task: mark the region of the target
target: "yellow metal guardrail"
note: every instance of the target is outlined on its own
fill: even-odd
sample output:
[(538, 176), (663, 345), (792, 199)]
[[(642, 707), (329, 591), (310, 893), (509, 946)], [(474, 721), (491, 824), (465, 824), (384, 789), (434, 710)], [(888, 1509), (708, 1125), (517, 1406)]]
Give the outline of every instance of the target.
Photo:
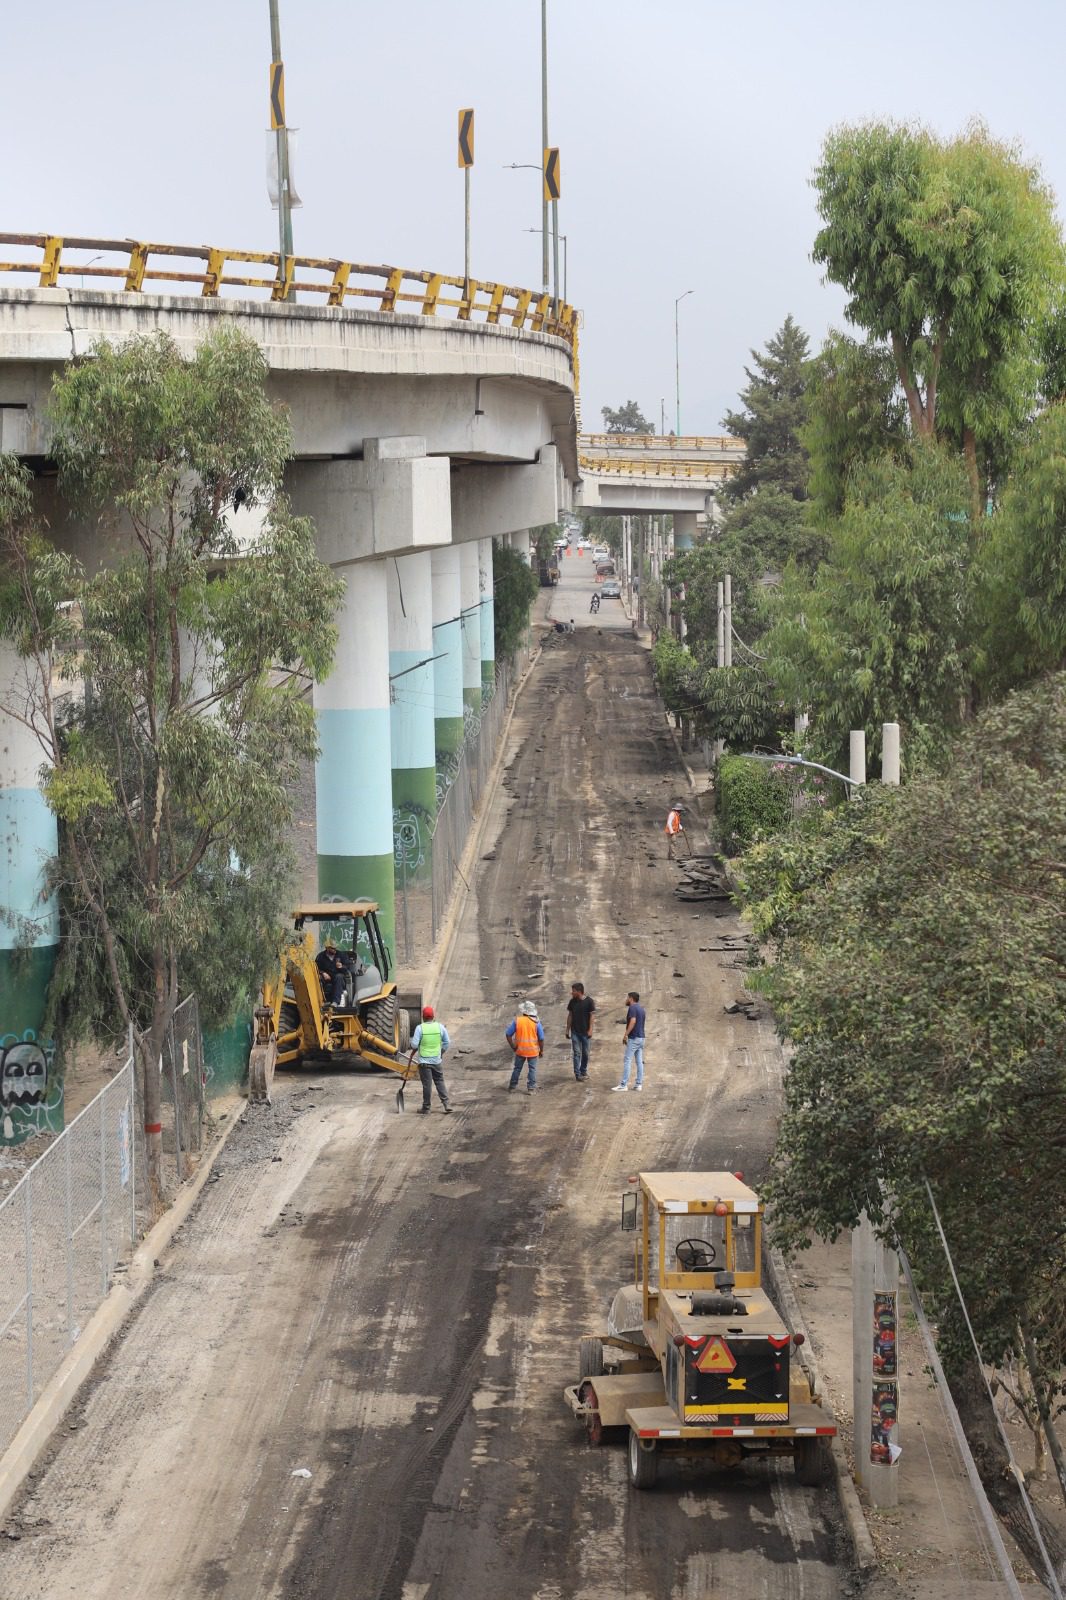
[(730, 436), (685, 436), (609, 433), (605, 434), (581, 434), (578, 444), (582, 450), (596, 451), (637, 450), (654, 454), (681, 450), (696, 451), (716, 450), (724, 452), (744, 453), (747, 441)]
[[(571, 305), (557, 304), (545, 293), (438, 273), (301, 256), (287, 257), (285, 274), (280, 271), (278, 254), (119, 240), (27, 234), (0, 233), (0, 248), (15, 247), (25, 254), (0, 262), (0, 279), (15, 273), (37, 278), (36, 287), (57, 287), (66, 279), (118, 281), (120, 291), (136, 293), (157, 285), (178, 285), (212, 299), (229, 290), (253, 290), (273, 301), (288, 301), (295, 295), (322, 296), (330, 307), (368, 300), (367, 309), (385, 313), (402, 312), (513, 327), (563, 338), (571, 345), (577, 377), (577, 316)], [(255, 269), (273, 269), (272, 275)]]
[(649, 459), (622, 459), (584, 454), (579, 455), (580, 469), (585, 472), (634, 478), (657, 478), (707, 480), (727, 477), (735, 468), (735, 463), (712, 460), (697, 461), (687, 460), (668, 461)]

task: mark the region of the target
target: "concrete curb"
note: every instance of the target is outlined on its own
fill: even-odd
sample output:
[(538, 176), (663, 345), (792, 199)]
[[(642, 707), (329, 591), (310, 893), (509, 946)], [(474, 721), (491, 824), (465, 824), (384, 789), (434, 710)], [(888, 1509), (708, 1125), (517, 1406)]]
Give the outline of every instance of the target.
[(520, 697), (542, 653), (544, 643), (542, 638), (532, 649), (527, 666), (515, 686), (510, 706), (500, 735), (498, 749), (480, 798), (480, 809), (458, 865), (458, 879), (440, 936), (425, 976), (424, 989), (428, 995), (436, 991), (456, 934), (461, 914), (472, 891), (473, 867), (480, 849), (492, 799), (498, 786), (511, 727)]
[[(851, 1475), (843, 1444), (838, 1434), (831, 1438), (831, 1457), (838, 1495), (844, 1515), (856, 1569), (863, 1574), (869, 1574), (879, 1566), (875, 1547), (857, 1491)], [(764, 1252), (766, 1268), (777, 1302), (793, 1332), (802, 1334), (804, 1339), (799, 1357), (809, 1376), (813, 1392), (818, 1393), (822, 1390), (821, 1379), (810, 1336), (792, 1285), (785, 1259), (773, 1245), (767, 1242)], [(831, 1417), (831, 1411), (823, 1397), (823, 1407)]]
[(33, 1466), (91, 1373), (154, 1276), (157, 1258), (169, 1247), (177, 1231), (187, 1220), (206, 1183), (216, 1161), (238, 1121), (236, 1113), (201, 1162), (196, 1174), (162, 1218), (149, 1230), (133, 1254), (127, 1272), (113, 1284), (76, 1343), (62, 1361), (0, 1459), (0, 1521), (5, 1517)]

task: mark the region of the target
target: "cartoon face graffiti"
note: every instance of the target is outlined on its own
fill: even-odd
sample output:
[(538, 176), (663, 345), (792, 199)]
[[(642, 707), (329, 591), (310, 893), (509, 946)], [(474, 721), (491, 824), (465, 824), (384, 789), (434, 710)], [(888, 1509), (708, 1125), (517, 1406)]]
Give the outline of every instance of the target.
[(14, 1106), (23, 1107), (40, 1104), (44, 1101), (47, 1087), (47, 1059), (45, 1051), (37, 1042), (22, 1041), (9, 1046), (3, 1050), (0, 1066), (0, 1105), (6, 1108)]

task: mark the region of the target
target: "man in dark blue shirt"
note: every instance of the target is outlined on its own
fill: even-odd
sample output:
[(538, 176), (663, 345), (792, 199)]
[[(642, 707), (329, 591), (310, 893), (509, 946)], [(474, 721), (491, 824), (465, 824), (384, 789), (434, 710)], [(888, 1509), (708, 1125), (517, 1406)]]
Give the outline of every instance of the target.
[(612, 1088), (612, 1092), (622, 1092), (628, 1088), (631, 1065), (636, 1061), (636, 1081), (632, 1088), (642, 1092), (644, 1072), (644, 1053), (646, 1018), (645, 1008), (639, 1003), (639, 992), (629, 991), (627, 998), (627, 1008), (624, 1039), (624, 1055), (622, 1081)]

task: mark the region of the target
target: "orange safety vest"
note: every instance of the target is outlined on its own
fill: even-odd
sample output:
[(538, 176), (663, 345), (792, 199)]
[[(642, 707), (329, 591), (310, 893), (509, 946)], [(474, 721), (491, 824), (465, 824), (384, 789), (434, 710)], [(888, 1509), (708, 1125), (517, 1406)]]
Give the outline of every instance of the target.
[(673, 808), (668, 815), (665, 827), (665, 831), (670, 835), (675, 835), (682, 831), (682, 826), (679, 812)]
[(540, 1045), (537, 1035), (537, 1023), (535, 1019), (521, 1014), (516, 1017), (514, 1046), (516, 1055), (527, 1058), (531, 1058), (539, 1054)]

